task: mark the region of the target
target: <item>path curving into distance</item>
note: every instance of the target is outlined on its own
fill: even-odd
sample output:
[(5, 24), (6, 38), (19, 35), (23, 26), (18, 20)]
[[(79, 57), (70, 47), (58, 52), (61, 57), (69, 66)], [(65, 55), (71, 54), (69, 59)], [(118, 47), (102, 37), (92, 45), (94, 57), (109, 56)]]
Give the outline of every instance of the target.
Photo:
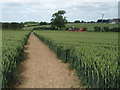
[(25, 60), (22, 61), (19, 66), (19, 79), (15, 86), (13, 87), (18, 88), (81, 88), (82, 85), (81, 85), (79, 80), (75, 74), (75, 71), (73, 70), (69, 70), (68, 68), (68, 64), (62, 63), (62, 61), (56, 58), (55, 54), (42, 42), (33, 34), (30, 34), (30, 36), (28, 40), (28, 44), (24, 47), (26, 48), (25, 51), (26, 56)]

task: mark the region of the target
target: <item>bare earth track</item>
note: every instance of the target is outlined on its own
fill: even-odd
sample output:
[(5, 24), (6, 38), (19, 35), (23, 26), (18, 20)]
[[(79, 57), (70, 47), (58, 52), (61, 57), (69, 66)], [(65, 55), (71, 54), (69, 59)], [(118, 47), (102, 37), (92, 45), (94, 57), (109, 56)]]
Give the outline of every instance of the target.
[(44, 44), (33, 34), (31, 34), (28, 40), (28, 44), (25, 46), (26, 50), (25, 51), (26, 55), (26, 59), (20, 63), (19, 68), (19, 80), (15, 86), (15, 88), (80, 88), (82, 86), (79, 81), (79, 80), (75, 74), (75, 72), (74, 70), (70, 70), (68, 69), (68, 65), (64, 63), (62, 63), (62, 61), (57, 59), (55, 55), (52, 51), (50, 51), (48, 47)]

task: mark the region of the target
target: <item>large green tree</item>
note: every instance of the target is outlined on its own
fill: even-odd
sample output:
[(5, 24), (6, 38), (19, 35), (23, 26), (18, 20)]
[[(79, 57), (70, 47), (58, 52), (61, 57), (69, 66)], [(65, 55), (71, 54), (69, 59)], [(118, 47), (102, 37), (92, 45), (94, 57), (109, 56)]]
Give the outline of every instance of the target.
[(66, 23), (67, 23), (67, 20), (65, 16), (64, 15), (66, 12), (63, 10), (61, 10), (57, 12), (52, 15), (51, 24), (51, 26), (61, 30), (62, 29), (64, 28)]

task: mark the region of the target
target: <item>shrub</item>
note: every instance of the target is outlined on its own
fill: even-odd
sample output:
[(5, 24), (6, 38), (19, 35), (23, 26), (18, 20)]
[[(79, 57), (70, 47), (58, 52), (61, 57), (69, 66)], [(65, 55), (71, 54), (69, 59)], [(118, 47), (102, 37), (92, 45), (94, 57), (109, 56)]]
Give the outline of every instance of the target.
[(110, 32), (110, 31), (109, 27), (103, 27), (102, 31), (105, 32)]
[(101, 31), (101, 27), (94, 27), (94, 31), (96, 32), (100, 32)]
[(84, 29), (82, 30), (87, 31), (87, 28), (85, 27), (82, 28)]
[(115, 28), (111, 28), (110, 31), (113, 32), (120, 32), (119, 29), (120, 31), (120, 27), (113, 27)]

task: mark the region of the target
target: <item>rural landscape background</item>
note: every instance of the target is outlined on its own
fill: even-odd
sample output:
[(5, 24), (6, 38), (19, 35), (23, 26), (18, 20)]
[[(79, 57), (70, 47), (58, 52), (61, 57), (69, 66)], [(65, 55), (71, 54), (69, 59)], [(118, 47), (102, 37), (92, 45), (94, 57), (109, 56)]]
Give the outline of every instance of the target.
[(119, 65), (120, 64), (119, 57), (119, 32), (120, 28), (119, 26), (120, 22), (119, 13), (120, 9), (120, 5), (119, 0), (110, 0), (106, 1), (90, 0), (59, 0), (61, 1), (55, 0), (28, 0), (24, 1), (14, 0), (2, 0), (0, 3), (0, 89), (5, 88), (3, 89), (14, 88), (113, 88), (118, 89), (120, 88), (119, 83), (120, 78), (119, 77), (120, 72)]

